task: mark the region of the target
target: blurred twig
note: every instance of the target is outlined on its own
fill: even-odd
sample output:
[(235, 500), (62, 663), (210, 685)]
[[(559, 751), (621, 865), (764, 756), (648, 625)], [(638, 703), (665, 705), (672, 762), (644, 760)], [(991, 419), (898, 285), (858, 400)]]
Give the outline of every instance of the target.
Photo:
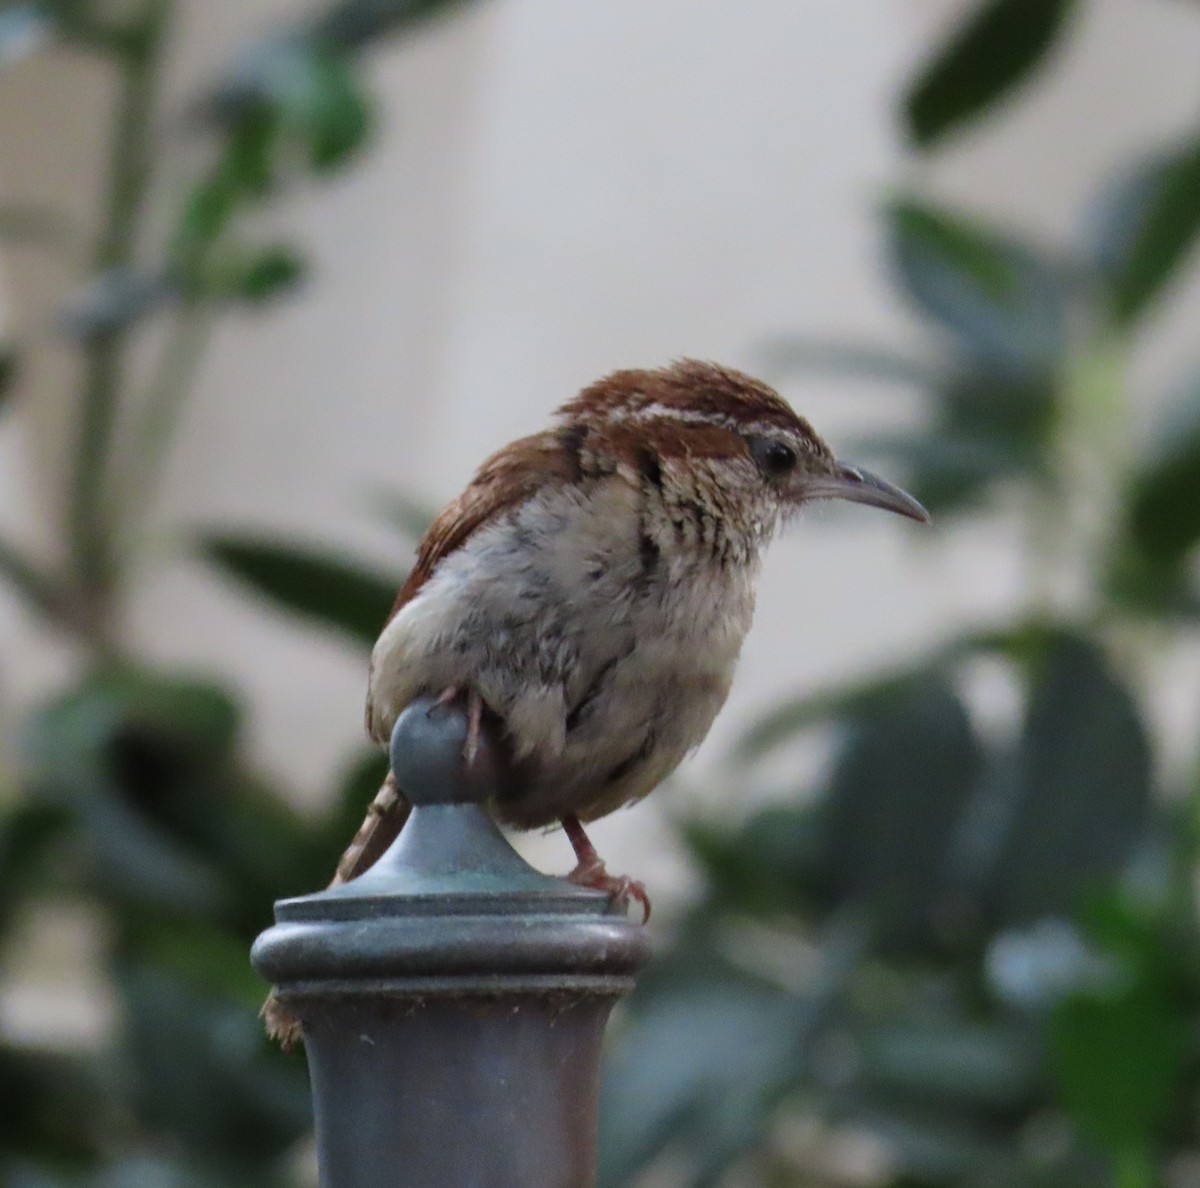
[(61, 604), (54, 584), (50, 577), (43, 573), (12, 544), (0, 537), (0, 576), (5, 580), (35, 608), (44, 615), (57, 621), (61, 613)]
[[(85, 375), (69, 506), (70, 553), (76, 581), (82, 593), (93, 605), (95, 626), (101, 640), (111, 634), (110, 605), (114, 580), (111, 555), (111, 527), (108, 521), (106, 476), (121, 380), (125, 338), (120, 329), (96, 332), (85, 344)], [(147, 0), (142, 12), (119, 45), (120, 91), (109, 170), (107, 208), (95, 252), (94, 264), (97, 272), (128, 268), (134, 259), (138, 219), (151, 178), (151, 141), (160, 53), (170, 9), (170, 0)]]
[(139, 418), (131, 432), (114, 499), (117, 523), (127, 540), (135, 533), (154, 503), (168, 459), (169, 448), (185, 404), (192, 390), (197, 369), (209, 340), (213, 319), (212, 308), (201, 300), (185, 300), (176, 313), (157, 367), (139, 407)]

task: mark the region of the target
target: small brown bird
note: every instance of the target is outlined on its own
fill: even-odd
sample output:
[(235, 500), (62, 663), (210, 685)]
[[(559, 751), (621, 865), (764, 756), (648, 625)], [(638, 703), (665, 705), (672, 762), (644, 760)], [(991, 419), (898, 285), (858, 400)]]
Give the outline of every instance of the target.
[[(485, 461), (463, 493), (440, 513), (420, 543), (416, 561), (372, 654), (366, 716), (370, 738), (385, 746), (399, 713), (419, 695), (462, 698), (469, 714), (468, 761), (485, 713), (495, 718), (522, 773), (514, 792), (491, 806), (498, 819), (521, 830), (562, 823), (579, 861), (569, 878), (650, 907), (641, 883), (608, 875), (581, 825), (647, 795), (703, 740), (728, 694), (741, 645), (751, 622), (762, 550), (782, 523), (810, 501), (844, 498), (926, 521), (929, 515), (911, 496), (867, 472), (839, 463), (817, 433), (769, 386), (730, 368), (686, 359), (662, 370), (620, 370), (589, 387), (557, 411), (555, 427), (511, 443)], [(390, 776), (338, 866), (334, 884), (357, 877), (377, 859), (403, 826), (408, 808)], [(287, 1044), (299, 1034), (293, 1019), (272, 998), (265, 1009), (269, 1031)]]

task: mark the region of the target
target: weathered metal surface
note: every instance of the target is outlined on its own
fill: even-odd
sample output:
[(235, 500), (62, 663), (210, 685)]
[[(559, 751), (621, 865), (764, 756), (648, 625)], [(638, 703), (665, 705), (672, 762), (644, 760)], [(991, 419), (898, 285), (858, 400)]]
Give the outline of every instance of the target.
[(511, 847), (482, 806), (512, 777), (494, 740), (487, 739), (471, 769), (462, 761), (466, 722), (457, 710), (424, 702), (409, 708), (399, 720), (392, 741), (393, 770), (414, 810), (398, 840), (370, 871), (347, 885), (276, 904), (277, 923), (257, 940), (251, 959), (303, 1023), (313, 1088), (322, 1183), (327, 1188), (582, 1188), (594, 1182), (599, 1047), (607, 1015), (649, 953), (642, 928), (611, 910), (607, 897), (534, 871)]

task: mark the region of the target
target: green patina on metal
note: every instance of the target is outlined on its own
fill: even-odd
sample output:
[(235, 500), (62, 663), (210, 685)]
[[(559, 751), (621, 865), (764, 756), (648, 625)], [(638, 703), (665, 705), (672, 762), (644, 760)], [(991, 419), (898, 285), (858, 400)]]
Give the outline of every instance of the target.
[(540, 873), (519, 856), (483, 808), (507, 778), (493, 738), (469, 770), (463, 759), (466, 724), (459, 712), (427, 702), (412, 706), (399, 719), (392, 741), (393, 771), (413, 810), (397, 841), (366, 874), (343, 886), (276, 904), (276, 925), (258, 937), (251, 959), (302, 1022), (313, 1084), (322, 1184), (327, 1188), (445, 1185), (460, 1188), (580, 1188), (594, 1182), (599, 1045), (608, 1013), (649, 954), (643, 929), (612, 909), (607, 896)]

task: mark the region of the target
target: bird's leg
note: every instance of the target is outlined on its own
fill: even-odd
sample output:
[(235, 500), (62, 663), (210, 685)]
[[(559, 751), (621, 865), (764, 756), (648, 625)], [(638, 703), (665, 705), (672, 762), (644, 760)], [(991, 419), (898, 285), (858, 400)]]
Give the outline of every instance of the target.
[(579, 885), (599, 890), (609, 894), (617, 905), (624, 908), (632, 898), (642, 906), (644, 923), (648, 921), (651, 911), (651, 904), (644, 883), (625, 876), (610, 876), (577, 816), (567, 815), (561, 819), (562, 827), (576, 855), (577, 865), (567, 876), (568, 880)]
[(445, 688), (428, 711), (428, 716), (432, 716), (434, 709), (443, 708), (453, 702), (459, 696), (459, 690), (457, 686), (452, 685)]
[[(463, 754), (468, 767), (473, 765), (479, 750), (482, 734), (482, 721), (484, 704), (481, 696), (475, 689), (467, 689), (467, 700), (468, 729)], [(452, 685), (444, 689), (430, 708), (430, 714), (435, 709), (452, 704), (459, 696), (461, 691), (458, 686)]]
[(482, 729), (483, 699), (475, 689), (471, 688), (467, 692), (468, 710), (468, 729), (464, 752), (464, 756), (468, 767), (473, 766), (479, 749)]

